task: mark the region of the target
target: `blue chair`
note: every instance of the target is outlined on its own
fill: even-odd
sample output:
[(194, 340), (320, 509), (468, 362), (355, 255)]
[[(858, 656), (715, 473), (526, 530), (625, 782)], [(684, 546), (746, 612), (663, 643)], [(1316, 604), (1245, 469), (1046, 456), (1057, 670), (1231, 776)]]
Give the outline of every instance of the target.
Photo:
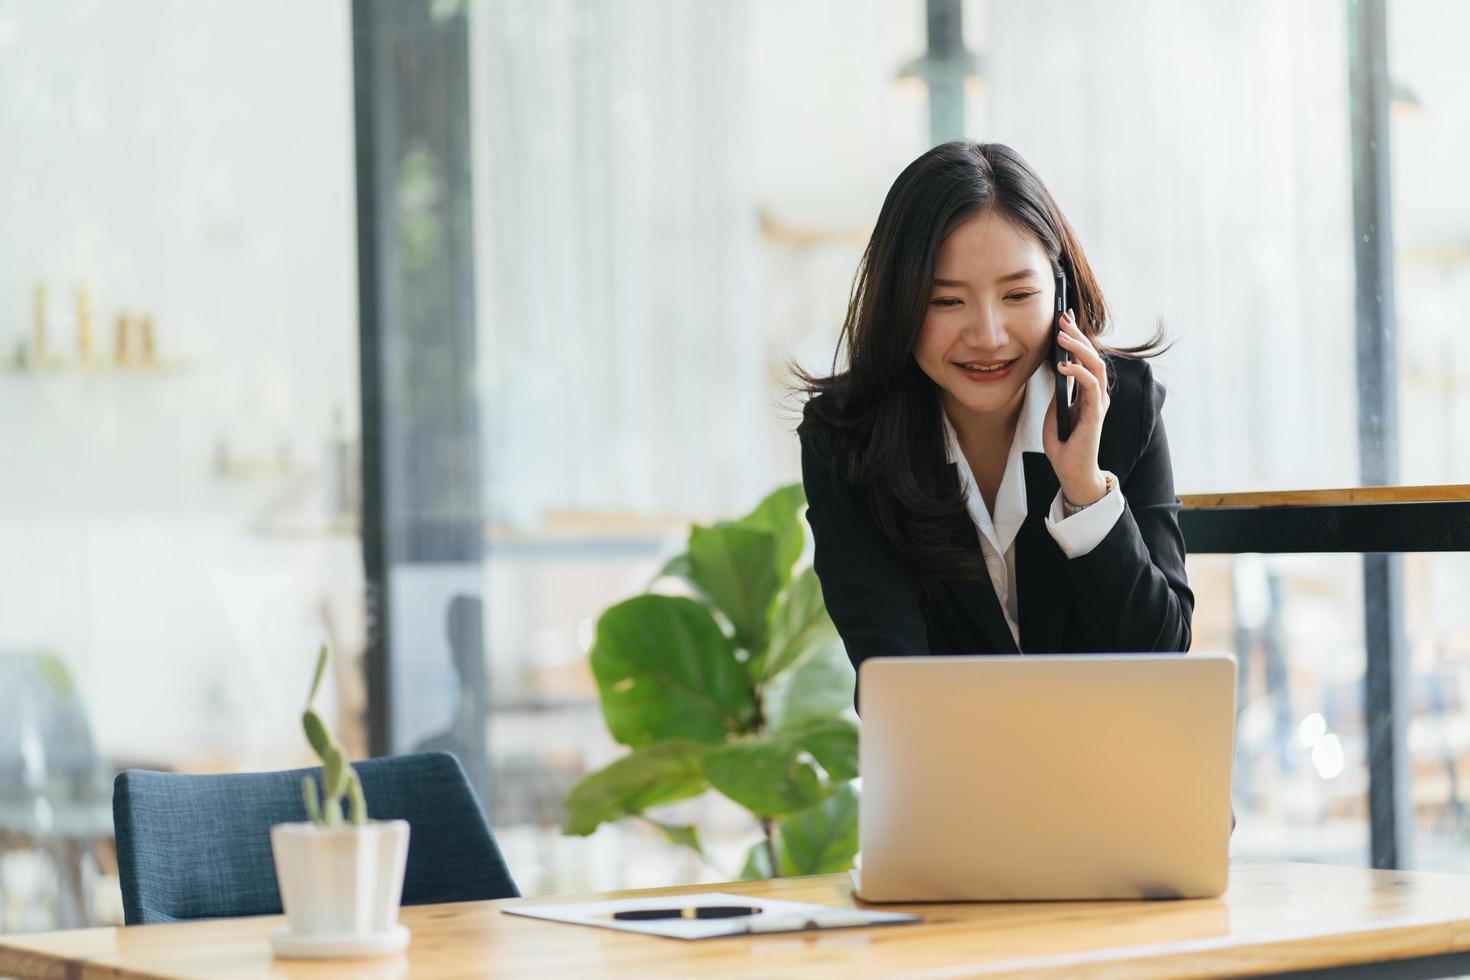
[[(127, 925), (209, 918), (276, 914), (282, 912), (268, 829), (276, 823), (306, 820), (301, 788), (302, 776), (320, 769), (301, 769), (291, 771), (194, 776), (129, 769), (119, 774), (114, 785), (113, 810), (125, 919)], [(372, 759), (355, 763), (372, 819), (406, 819), (411, 828), (403, 895), (404, 905), (506, 898), (519, 895), (459, 761), (445, 752)]]

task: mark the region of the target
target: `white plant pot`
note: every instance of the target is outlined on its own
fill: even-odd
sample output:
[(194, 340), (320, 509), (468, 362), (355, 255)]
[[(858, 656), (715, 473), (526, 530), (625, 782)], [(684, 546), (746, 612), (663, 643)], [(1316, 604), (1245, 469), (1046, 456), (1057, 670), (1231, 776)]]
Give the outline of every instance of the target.
[(332, 946), (361, 947), (361, 952), (389, 952), (388, 946), (406, 946), (407, 932), (398, 922), (409, 840), (409, 825), (404, 819), (328, 828), (306, 823), (284, 823), (271, 827), (271, 842), (280, 893), (289, 925), (287, 940), (300, 947), (326, 950)]

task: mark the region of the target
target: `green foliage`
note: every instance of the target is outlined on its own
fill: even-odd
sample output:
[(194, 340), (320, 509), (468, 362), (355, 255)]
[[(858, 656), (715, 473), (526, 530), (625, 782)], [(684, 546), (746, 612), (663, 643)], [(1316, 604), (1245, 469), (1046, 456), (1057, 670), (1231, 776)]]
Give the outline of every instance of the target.
[(317, 790), (317, 784), (310, 774), (302, 777), (302, 790), (304, 802), (309, 821), (316, 824), (324, 823), (320, 807)]
[(755, 712), (755, 701), (734, 647), (702, 604), (691, 599), (649, 594), (630, 599), (607, 610), (598, 621), (591, 660), (609, 730), (620, 743), (634, 747), (657, 739), (684, 738), (713, 743), (748, 725)]
[(851, 783), (842, 785), (827, 801), (782, 823), (777, 834), (776, 847), (781, 873), (785, 875), (823, 874), (848, 870), (858, 847), (858, 795)]
[(366, 803), (357, 773), (351, 766), (345, 750), (337, 741), (326, 724), (312, 706), (323, 679), (330, 656), (329, 648), (325, 644), (321, 647), (302, 721), (307, 740), (323, 763), (321, 799), (319, 803), (317, 784), (310, 775), (303, 777), (303, 796), (309, 821), (320, 826), (337, 827), (343, 822), (342, 802), (345, 796), (349, 802), (349, 819), (353, 825), (365, 825), (368, 819)]
[(656, 821), (647, 811), (715, 789), (749, 811), (765, 836), (751, 851), (742, 874), (745, 878), (820, 873), (848, 869), (857, 850), (858, 730), (851, 717), (854, 675), (822, 600), (820, 585), (811, 567), (797, 569), (806, 539), (801, 513), (805, 502), (800, 484), (778, 488), (741, 519), (691, 528), (686, 551), (665, 563), (652, 585), (679, 578), (697, 598), (647, 593), (614, 605), (600, 617), (590, 658), (608, 728), (632, 752), (582, 780), (567, 797), (564, 833), (587, 836), (603, 823), (636, 816), (651, 822), (671, 842), (705, 854), (697, 827)]
[(857, 776), (858, 730), (845, 719), (829, 718), (795, 729), (765, 733), (737, 740), (711, 753), (705, 762), (704, 773), (712, 786), (759, 817), (789, 816), (814, 806), (830, 796), (836, 783), (848, 781)]
[(367, 805), (358, 773), (349, 766), (348, 770), (350, 781), (347, 789), (349, 802), (349, 818), (352, 824), (358, 826), (364, 825), (368, 822)]
[(696, 526), (691, 530), (688, 549), (692, 581), (726, 618), (733, 628), (733, 641), (739, 647), (752, 651), (762, 649), (766, 644), (772, 603), (781, 586), (777, 562), (777, 541), (772, 533), (734, 525), (707, 528)]
[[(740, 874), (742, 879), (834, 873), (849, 870), (859, 845), (858, 830), (859, 795), (849, 782), (841, 785), (825, 802), (779, 823), (770, 842), (763, 841), (750, 848)], [(771, 860), (773, 850), (777, 859), (774, 869)]]
[(641, 747), (583, 780), (567, 798), (565, 829), (568, 834), (590, 835), (601, 823), (641, 813), (650, 808), (698, 795), (706, 788), (702, 768), (703, 758), (711, 750), (707, 744), (687, 739), (671, 739)]
[(802, 553), (805, 537), (800, 514), (805, 504), (804, 492), (800, 484), (791, 484), (773, 491), (748, 515), (736, 522), (736, 526), (769, 533), (777, 540), (777, 570), (783, 585), (789, 584), (792, 569)]
[(799, 727), (809, 722), (843, 715), (852, 704), (855, 681), (855, 672), (839, 639), (829, 638), (812, 644), (798, 664), (775, 677), (766, 688), (765, 711), (768, 724), (772, 729), (781, 730)]
[(824, 604), (819, 582), (813, 569), (807, 567), (784, 593), (774, 611), (771, 643), (763, 656), (752, 659), (752, 676), (764, 682), (772, 679), (801, 660), (820, 644), (833, 642), (835, 638)]

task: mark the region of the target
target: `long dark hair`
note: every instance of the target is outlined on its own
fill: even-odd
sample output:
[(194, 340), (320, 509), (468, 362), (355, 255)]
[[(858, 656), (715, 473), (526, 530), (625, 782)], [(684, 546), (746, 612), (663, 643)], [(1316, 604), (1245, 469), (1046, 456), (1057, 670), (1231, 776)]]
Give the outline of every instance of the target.
[[(895, 180), (884, 201), (855, 277), (831, 375), (819, 378), (795, 367), (798, 386), (809, 398), (799, 431), (804, 439), (824, 441), (839, 478), (864, 489), (876, 523), (913, 569), (950, 576), (972, 576), (984, 567), (982, 554), (958, 543), (953, 529), (967, 518), (963, 490), (947, 479), (938, 389), (913, 357), (925, 316), (941, 241), (960, 223), (993, 211), (1034, 236), (1056, 270), (1065, 272), (1079, 328), (1111, 356), (1151, 357), (1163, 350), (1163, 325), (1149, 342), (1133, 348), (1108, 347), (1096, 340), (1108, 328), (1109, 314), (1105, 298), (1074, 231), (1040, 178), (1017, 152), (1006, 145), (959, 140), (936, 146), (909, 164)], [(838, 361), (845, 351), (847, 366), (839, 371)]]

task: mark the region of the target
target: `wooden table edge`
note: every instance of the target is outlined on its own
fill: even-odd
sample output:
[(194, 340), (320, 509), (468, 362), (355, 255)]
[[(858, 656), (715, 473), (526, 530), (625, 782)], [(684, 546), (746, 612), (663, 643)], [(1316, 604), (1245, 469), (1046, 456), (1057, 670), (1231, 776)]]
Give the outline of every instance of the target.
[[(1012, 958), (901, 971), (900, 975), (930, 978), (973, 976), (997, 978), (1045, 975), (1115, 976), (1124, 963), (1130, 976), (1153, 978), (1210, 975), (1265, 975), (1337, 969), (1445, 956), (1461, 958), (1470, 974), (1470, 904), (1462, 913), (1406, 918), (1363, 929), (1300, 930), (1261, 934), (1245, 945), (1230, 936), (1216, 936)], [(82, 980), (93, 977), (176, 980), (179, 975), (146, 972), (108, 959), (81, 957), (35, 948), (35, 943), (54, 942), (58, 937), (188, 925), (173, 923), (147, 926), (106, 927), (0, 937), (0, 977)], [(506, 908), (714, 891), (774, 896), (827, 882), (856, 906), (900, 910), (931, 911), (948, 903), (867, 905), (854, 897), (847, 874), (754, 881), (711, 883), (411, 907), (422, 910), (468, 907), (505, 914)], [(1332, 867), (1303, 862), (1234, 860), (1232, 867)], [(654, 955), (694, 945), (677, 940), (646, 936)], [(586, 928), (531, 918), (512, 917), (531, 928)], [(230, 920), (238, 923), (281, 921), (279, 914)], [(1402, 872), (1422, 877), (1459, 877), (1440, 872)], [(1342, 868), (1379, 875), (1394, 875), (1400, 872)], [(702, 948), (721, 939), (698, 942)], [(1372, 955), (1361, 955), (1366, 945)]]
[(1352, 487), (1306, 490), (1194, 493), (1178, 495), (1183, 510), (1244, 509), (1275, 507), (1302, 507), (1331, 505), (1400, 504), (1462, 502), (1470, 501), (1470, 484), (1447, 484), (1441, 485)]

